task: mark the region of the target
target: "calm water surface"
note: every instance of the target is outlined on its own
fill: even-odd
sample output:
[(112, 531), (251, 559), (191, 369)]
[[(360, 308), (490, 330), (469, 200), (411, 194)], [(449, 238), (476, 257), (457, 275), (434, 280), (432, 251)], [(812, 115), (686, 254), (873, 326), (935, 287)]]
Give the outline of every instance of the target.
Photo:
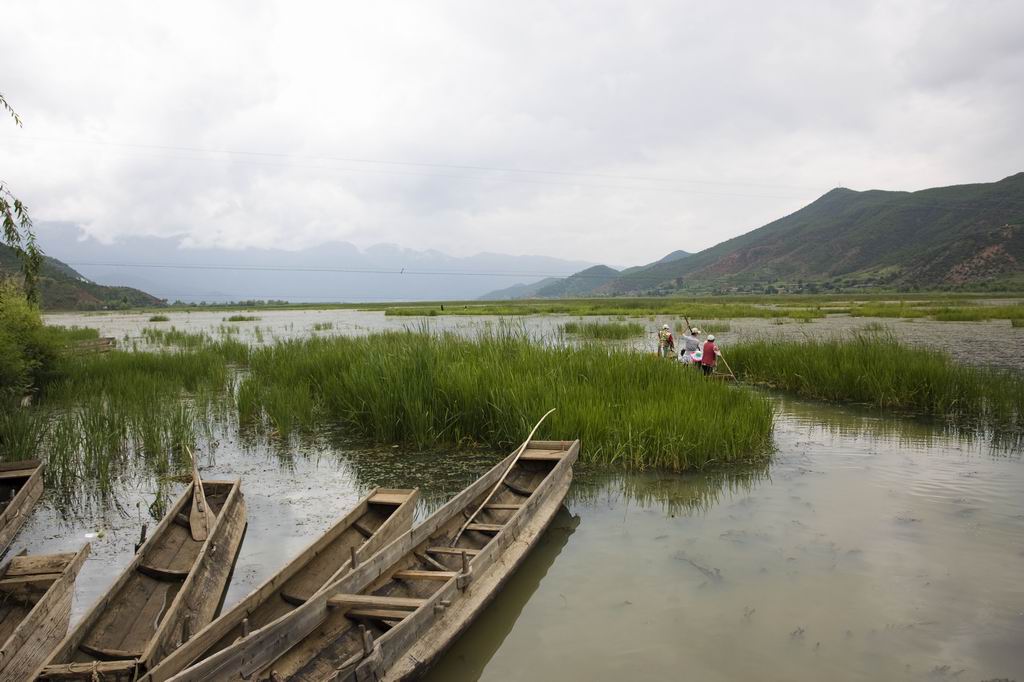
[[(1024, 679), (1024, 463), (1019, 452), (990, 449), (984, 439), (951, 437), (932, 425), (842, 408), (774, 398), (778, 407), (777, 453), (769, 465), (726, 475), (611, 475), (582, 470), (554, 526), (501, 594), (432, 672), (432, 680), (833, 680), (953, 680)], [(249, 528), (226, 602), (231, 604), (280, 567), (374, 485), (422, 487), (421, 516), (440, 504), (500, 458), (500, 453), (445, 455), (351, 450), (326, 441), (281, 451), (239, 443), (228, 426), (204, 455), (204, 477), (241, 478), (249, 509)], [(82, 502), (69, 513), (58, 513), (54, 500), (45, 497), (14, 544), (14, 550), (62, 551), (90, 539), (94, 548), (76, 587), (75, 619), (107, 588), (128, 560), (154, 494), (156, 483), (142, 475), (119, 484), (116, 507)], [(130, 335), (127, 322), (97, 315), (104, 334)], [(322, 321), (306, 312), (279, 329)], [(468, 320), (436, 318), (461, 329)], [(411, 321), (394, 317), (398, 329)]]

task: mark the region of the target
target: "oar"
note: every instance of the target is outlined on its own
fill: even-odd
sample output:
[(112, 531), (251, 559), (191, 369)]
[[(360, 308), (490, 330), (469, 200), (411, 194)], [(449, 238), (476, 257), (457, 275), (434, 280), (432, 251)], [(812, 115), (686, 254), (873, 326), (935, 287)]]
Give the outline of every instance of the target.
[(525, 450), (541, 424), (556, 408), (553, 408), (544, 414), (534, 427), (527, 438), (521, 445), (515, 454), (513, 460), (510, 464), (494, 487), (476, 510), (467, 520), (460, 529), (451, 542), (449, 546), (454, 546), (468, 526), (472, 523), (481, 510), (489, 503), (491, 499), (502, 484)]
[(693, 335), (693, 329), (687, 317), (684, 314), (684, 321), (686, 322), (687, 326), (688, 329), (691, 336)]
[(204, 542), (208, 537), (210, 521), (208, 507), (202, 482), (200, 478), (196, 461), (190, 448), (186, 445), (186, 450), (190, 458), (192, 466), (193, 498), (189, 518), (190, 530), (193, 541)]
[(736, 377), (723, 354), (718, 353), (718, 357), (721, 358), (733, 380), (738, 381), (737, 377)]

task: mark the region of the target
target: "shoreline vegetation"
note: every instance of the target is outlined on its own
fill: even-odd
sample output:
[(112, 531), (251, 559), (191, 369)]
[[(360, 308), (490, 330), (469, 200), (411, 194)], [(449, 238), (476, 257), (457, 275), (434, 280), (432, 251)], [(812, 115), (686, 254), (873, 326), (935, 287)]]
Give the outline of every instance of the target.
[(733, 370), (741, 381), (783, 391), (796, 396), (836, 403), (859, 404), (891, 412), (942, 419), (961, 427), (983, 429), (998, 434), (1024, 435), (1024, 379), (1019, 372), (992, 369), (956, 363), (944, 352), (905, 345), (882, 326), (876, 324), (865, 331), (838, 338), (794, 341), (762, 340), (737, 344), (728, 350), (727, 357)]
[[(96, 329), (43, 327), (38, 314), (8, 299), (5, 315), (22, 326), (7, 324), (6, 344), (20, 347), (28, 365), (12, 365), (21, 378), (7, 392), (0, 416), (0, 461), (45, 455), (50, 485), (64, 494), (105, 498), (120, 480), (139, 472), (165, 478), (188, 469), (185, 446), (212, 445), (224, 437), (288, 452), (299, 442), (323, 438), (358, 445), (399, 445), (420, 451), (449, 451), (455, 448), (509, 449), (549, 407), (558, 407), (538, 437), (581, 437), (584, 461), (596, 466), (681, 471), (766, 462), (773, 447), (773, 402), (763, 392), (710, 381), (651, 355), (600, 343), (642, 335), (646, 326), (623, 315), (613, 321), (579, 320), (564, 323), (555, 337), (534, 338), (514, 323), (484, 325), (476, 339), (432, 331), (423, 322), (418, 331), (377, 332), (361, 337), (317, 335), (302, 340), (240, 341), (237, 326), (223, 324), (209, 332), (190, 333), (170, 328), (146, 327), (141, 344), (99, 355), (77, 355), (61, 351), (76, 341), (97, 338)], [(731, 366), (745, 383), (770, 387), (804, 398), (868, 405), (879, 410), (941, 419), (962, 428), (1020, 437), (1024, 432), (1024, 381), (1019, 373), (958, 365), (943, 353), (899, 344), (881, 321), (870, 321), (859, 335), (830, 340), (761, 340), (725, 348)], [(923, 302), (860, 304), (903, 315), (930, 308)], [(701, 317), (708, 332), (729, 329), (728, 317)], [(997, 313), (1024, 318), (1016, 306), (989, 305)], [(16, 405), (31, 388), (32, 406)], [(945, 307), (972, 315), (971, 305)], [(82, 492), (82, 481), (95, 482), (95, 491)], [(781, 319), (781, 307), (772, 307), (770, 318)], [(331, 330), (331, 323), (318, 323), (313, 330)]]

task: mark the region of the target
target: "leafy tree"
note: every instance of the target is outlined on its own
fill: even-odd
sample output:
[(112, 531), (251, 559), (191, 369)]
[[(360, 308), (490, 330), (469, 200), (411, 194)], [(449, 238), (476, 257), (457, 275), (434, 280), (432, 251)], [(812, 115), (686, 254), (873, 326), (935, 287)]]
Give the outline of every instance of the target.
[[(26, 294), (31, 302), (38, 301), (37, 279), (42, 260), (42, 253), (37, 244), (31, 219), (26, 206), (10, 190), (6, 182), (0, 179), (0, 221), (2, 225), (2, 241), (15, 250), (21, 258)], [(8, 103), (2, 93), (0, 93), (0, 107), (11, 115), (16, 126), (21, 127), (22, 123), (20, 117)]]

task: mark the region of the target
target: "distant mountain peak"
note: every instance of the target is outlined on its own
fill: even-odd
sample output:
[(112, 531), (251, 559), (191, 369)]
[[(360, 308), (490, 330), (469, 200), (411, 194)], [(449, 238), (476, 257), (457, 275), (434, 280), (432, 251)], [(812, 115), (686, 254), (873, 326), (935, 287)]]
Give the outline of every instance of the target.
[(692, 255), (693, 253), (682, 250), (675, 250), (657, 261), (655, 263), (665, 263), (677, 261)]

